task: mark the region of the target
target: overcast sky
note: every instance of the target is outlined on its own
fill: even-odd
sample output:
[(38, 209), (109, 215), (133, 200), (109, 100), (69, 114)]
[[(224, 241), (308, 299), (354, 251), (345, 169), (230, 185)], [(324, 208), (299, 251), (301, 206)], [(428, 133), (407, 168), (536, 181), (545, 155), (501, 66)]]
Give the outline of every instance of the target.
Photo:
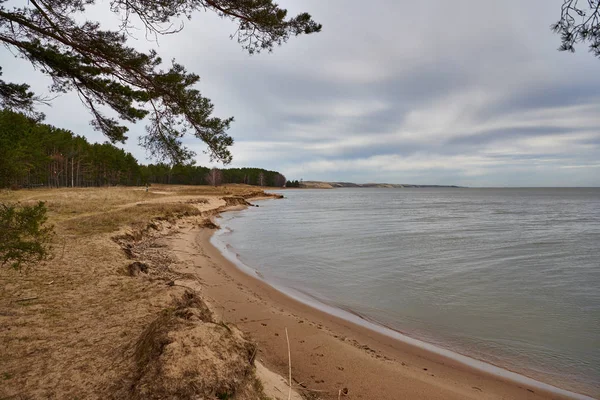
[[(131, 44), (141, 48), (156, 47), (165, 61), (173, 58), (201, 76), (200, 91), (214, 102), (216, 116), (236, 118), (229, 132), (235, 139), (232, 166), (254, 166), (282, 171), (289, 179), (489, 186), (600, 186), (600, 60), (588, 53), (585, 44), (574, 54), (558, 52), (559, 38), (548, 27), (558, 19), (562, 0), (434, 0), (428, 1), (290, 0), (278, 2), (292, 14), (307, 11), (324, 26), (321, 33), (295, 38), (272, 53), (249, 56), (230, 36), (236, 26), (209, 13), (196, 13), (180, 34), (159, 38), (158, 44), (146, 42), (143, 32)], [(63, 95), (44, 111), (50, 123), (86, 136), (91, 142), (106, 140), (89, 126), (90, 117), (75, 95)], [(5, 81), (28, 81), (38, 93), (47, 93), (48, 80), (5, 50), (0, 50)], [(144, 132), (143, 123), (132, 127), (124, 148), (146, 163), (145, 151), (137, 145), (137, 137)], [(193, 137), (185, 142), (198, 153), (198, 164), (208, 165), (203, 144)], [(111, 20), (105, 4), (88, 18)]]

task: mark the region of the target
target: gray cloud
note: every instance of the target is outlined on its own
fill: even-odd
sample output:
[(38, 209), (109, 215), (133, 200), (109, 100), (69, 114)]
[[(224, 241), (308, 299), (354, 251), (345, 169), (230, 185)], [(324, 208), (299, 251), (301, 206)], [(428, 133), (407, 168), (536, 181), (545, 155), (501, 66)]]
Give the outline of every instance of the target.
[[(200, 91), (214, 101), (216, 115), (237, 118), (230, 132), (237, 141), (233, 148), (235, 166), (257, 166), (280, 170), (290, 178), (495, 186), (600, 185), (600, 77), (596, 72), (600, 62), (581, 48), (575, 55), (556, 52), (559, 40), (548, 28), (558, 18), (560, 0), (484, 2), (475, 0), (416, 2), (372, 1), (367, 8), (361, 0), (297, 1), (280, 1), (293, 12), (308, 11), (325, 26), (321, 34), (297, 38), (272, 53), (249, 57), (229, 37), (235, 26), (210, 14), (195, 14), (181, 34), (159, 38), (158, 49), (166, 61), (174, 57), (201, 76)], [(105, 140), (88, 126), (88, 117), (74, 95), (60, 97), (47, 112), (49, 122), (70, 129), (95, 141)], [(48, 82), (24, 63), (1, 52), (5, 78), (30, 81), (36, 90), (44, 90)], [(125, 148), (143, 161), (145, 154), (137, 145), (137, 137), (144, 132), (142, 124), (133, 126)], [(186, 138), (186, 143), (199, 153), (198, 163), (208, 164), (202, 143)], [(94, 16), (111, 24), (111, 16), (100, 8)], [(141, 36), (136, 42), (142, 48), (156, 47)]]

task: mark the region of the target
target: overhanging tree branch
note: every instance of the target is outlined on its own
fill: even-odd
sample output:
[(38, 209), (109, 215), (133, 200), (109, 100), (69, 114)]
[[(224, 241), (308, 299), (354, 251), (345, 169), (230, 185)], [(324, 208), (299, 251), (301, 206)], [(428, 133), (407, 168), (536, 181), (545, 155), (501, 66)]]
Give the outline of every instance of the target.
[[(111, 0), (110, 9), (122, 17), (121, 31), (103, 31), (97, 22), (77, 22), (74, 16), (94, 4), (96, 0), (30, 0), (27, 4), (8, 8), (6, 0), (0, 0), (0, 42), (52, 79), (51, 91), (60, 93), (76, 91), (82, 102), (90, 111), (94, 128), (102, 132), (113, 142), (124, 142), (128, 128), (119, 121), (134, 123), (141, 120), (151, 113), (146, 135), (141, 141), (151, 153), (174, 162), (182, 162), (194, 155), (181, 144), (183, 135), (192, 134), (207, 144), (210, 157), (228, 164), (232, 158), (229, 148), (234, 140), (226, 133), (234, 118), (221, 119), (212, 116), (214, 105), (195, 88), (199, 78), (174, 61), (167, 70), (161, 69), (162, 61), (155, 51), (142, 53), (127, 45), (127, 30), (131, 27), (130, 18), (135, 15), (150, 33), (169, 34), (179, 32), (184, 25), (176, 26), (172, 21), (178, 18), (190, 18), (195, 11), (212, 11), (221, 16), (238, 22), (238, 27), (233, 36), (251, 54), (265, 50), (270, 51), (293, 36), (321, 31), (321, 27), (306, 13), (287, 19), (287, 12), (271, 0)], [(26, 84), (13, 84), (0, 81), (0, 104), (11, 109), (31, 112), (40, 99), (31, 92)], [(107, 117), (101, 110), (102, 106), (117, 113), (119, 119)]]
[(574, 52), (576, 44), (584, 42), (588, 43), (589, 49), (596, 57), (600, 57), (600, 0), (586, 0), (581, 2), (585, 5), (581, 5), (579, 0), (563, 0), (560, 20), (551, 26), (551, 29), (561, 37), (561, 42), (560, 51), (565, 51)]

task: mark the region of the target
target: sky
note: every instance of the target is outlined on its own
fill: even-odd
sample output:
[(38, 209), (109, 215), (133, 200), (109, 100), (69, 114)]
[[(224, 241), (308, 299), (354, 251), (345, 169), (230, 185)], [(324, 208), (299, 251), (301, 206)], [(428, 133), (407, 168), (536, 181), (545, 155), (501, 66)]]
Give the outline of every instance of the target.
[[(249, 56), (230, 35), (235, 32), (235, 24), (206, 12), (195, 13), (179, 34), (159, 37), (157, 42), (147, 40), (142, 30), (129, 44), (141, 49), (155, 48), (164, 60), (175, 59), (200, 76), (199, 90), (215, 104), (215, 116), (236, 118), (228, 133), (234, 138), (232, 167), (252, 166), (281, 171), (288, 179), (481, 186), (600, 186), (600, 59), (593, 57), (582, 44), (574, 54), (556, 51), (561, 41), (549, 28), (559, 17), (562, 0), (454, 0), (407, 1), (319, 0), (287, 0), (278, 2), (292, 14), (307, 11), (324, 27), (321, 33), (293, 38), (270, 53)], [(95, 143), (107, 140), (89, 125), (90, 116), (73, 93), (55, 99), (51, 107), (41, 107), (48, 123), (71, 130)], [(48, 93), (48, 79), (2, 48), (3, 80), (18, 82), (27, 81), (37, 93)], [(129, 139), (122, 147), (144, 163), (150, 161), (136, 139), (145, 132), (143, 122), (130, 127)], [(109, 26), (115, 22), (104, 0), (86, 15)], [(197, 164), (209, 166), (204, 144), (192, 136), (183, 142), (197, 153)]]

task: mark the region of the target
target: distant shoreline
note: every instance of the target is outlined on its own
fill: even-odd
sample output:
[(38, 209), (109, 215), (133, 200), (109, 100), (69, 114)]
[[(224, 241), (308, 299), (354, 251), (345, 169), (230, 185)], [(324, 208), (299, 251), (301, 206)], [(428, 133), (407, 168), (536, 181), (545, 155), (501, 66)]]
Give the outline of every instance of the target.
[(314, 188), (319, 189), (348, 188), (467, 188), (462, 186), (452, 185), (431, 185), (409, 184), (372, 183), (366, 183), (362, 184), (349, 182), (338, 182), (316, 181), (304, 181), (300, 183), (300, 188), (306, 188), (310, 189)]

